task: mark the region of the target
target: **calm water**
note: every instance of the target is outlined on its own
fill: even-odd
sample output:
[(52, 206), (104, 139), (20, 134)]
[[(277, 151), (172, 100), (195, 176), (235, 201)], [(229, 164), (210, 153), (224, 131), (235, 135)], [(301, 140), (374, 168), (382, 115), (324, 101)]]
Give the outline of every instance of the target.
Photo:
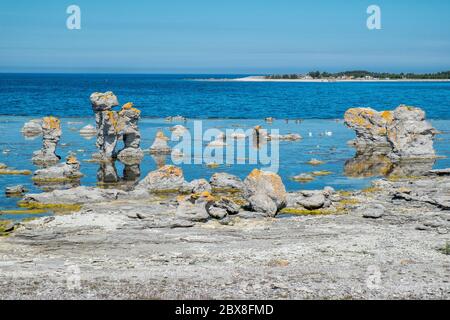
[[(113, 90), (119, 97), (121, 102), (134, 101), (145, 117), (140, 123), (143, 150), (149, 148), (158, 129), (162, 129), (170, 136), (169, 128), (175, 124), (164, 121), (162, 117), (180, 114), (192, 118), (204, 119), (203, 128), (250, 128), (256, 125), (262, 125), (269, 129), (279, 129), (282, 134), (299, 133), (305, 138), (299, 142), (280, 142), (280, 174), (288, 190), (309, 189), (318, 189), (328, 185), (338, 189), (359, 189), (369, 186), (371, 180), (380, 175), (374, 174), (349, 174), (348, 163), (356, 154), (346, 143), (355, 137), (353, 131), (346, 128), (342, 122), (333, 119), (340, 118), (349, 106), (370, 106), (381, 109), (390, 109), (401, 103), (419, 106), (425, 109), (434, 126), (444, 133), (436, 138), (435, 147), (439, 154), (447, 158), (450, 154), (450, 114), (450, 83), (320, 83), (316, 84), (290, 83), (251, 83), (192, 81), (193, 76), (65, 75), (0, 75), (0, 98), (3, 103), (0, 119), (0, 129), (2, 136), (0, 143), (0, 162), (19, 169), (37, 170), (31, 161), (32, 152), (41, 148), (42, 137), (31, 139), (23, 137), (20, 131), (24, 123), (31, 119), (51, 114), (62, 118), (63, 133), (57, 152), (63, 159), (73, 151), (81, 162), (81, 171), (85, 174), (81, 185), (96, 185), (99, 164), (87, 162), (95, 151), (95, 138), (88, 140), (79, 135), (78, 130), (88, 124), (95, 124), (88, 98), (91, 92)], [(182, 165), (187, 180), (198, 178), (208, 178), (215, 172), (228, 172), (244, 178), (251, 170), (260, 165), (225, 165), (212, 169), (204, 165)], [(3, 192), (4, 187), (23, 184), (32, 192), (42, 192), (43, 188), (33, 185), (30, 176), (0, 176), (0, 210), (15, 209), (18, 198), (6, 198)], [(305, 184), (293, 181), (292, 177), (301, 173), (308, 173), (317, 170), (332, 171), (331, 175), (318, 177), (313, 181)], [(156, 160), (147, 153), (140, 166), (141, 178), (157, 167)], [(450, 167), (450, 159), (444, 158), (436, 161), (434, 168)], [(312, 158), (316, 158), (326, 162), (323, 166), (314, 167), (305, 163)], [(280, 119), (269, 125), (261, 119), (269, 115)], [(116, 161), (116, 168), (119, 176), (124, 176), (124, 165)], [(28, 216), (2, 215), (0, 219), (20, 219)], [(291, 120), (287, 123), (283, 118), (298, 118), (307, 119), (300, 123)], [(184, 124), (192, 131), (193, 119)], [(326, 131), (333, 131), (333, 136), (322, 135)], [(163, 161), (170, 165), (170, 156)], [(210, 76), (196, 76), (201, 79)]]
[[(450, 83), (256, 83), (197, 81), (192, 81), (188, 79), (203, 79), (213, 77), (207, 75), (61, 75), (0, 74), (0, 100), (3, 104), (0, 114), (11, 115), (40, 116), (50, 114), (60, 117), (92, 116), (88, 98), (93, 91), (114, 91), (122, 103), (133, 101), (142, 109), (144, 117), (162, 117), (179, 114), (192, 118), (234, 118), (259, 119), (269, 116), (280, 118), (326, 119), (341, 118), (346, 109), (352, 106), (371, 106), (378, 109), (391, 109), (401, 104), (413, 105), (425, 109), (429, 118), (442, 119), (450, 119)], [(213, 76), (219, 78), (234, 78), (243, 76), (220, 76)]]

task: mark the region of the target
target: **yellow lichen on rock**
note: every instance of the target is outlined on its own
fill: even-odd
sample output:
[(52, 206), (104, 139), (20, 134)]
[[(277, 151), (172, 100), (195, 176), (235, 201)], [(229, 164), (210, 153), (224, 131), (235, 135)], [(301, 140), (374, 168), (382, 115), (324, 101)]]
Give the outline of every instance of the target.
[(43, 122), (42, 127), (45, 129), (52, 129), (57, 130), (61, 128), (60, 124), (60, 120), (57, 118), (52, 116), (48, 116), (43, 118)]

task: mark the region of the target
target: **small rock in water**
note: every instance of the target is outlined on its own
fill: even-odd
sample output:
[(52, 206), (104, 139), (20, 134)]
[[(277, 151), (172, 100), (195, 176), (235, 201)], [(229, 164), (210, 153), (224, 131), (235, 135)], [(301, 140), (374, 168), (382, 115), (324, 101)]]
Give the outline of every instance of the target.
[(6, 169), (7, 167), (7, 165), (3, 163), (0, 163), (0, 169)]
[(42, 119), (34, 119), (27, 122), (25, 123), (21, 131), (24, 136), (29, 137), (34, 137), (42, 134), (43, 130), (42, 129)]
[(299, 182), (309, 182), (314, 180), (315, 179), (313, 175), (309, 174), (306, 174), (304, 173), (293, 177), (292, 179)]
[(214, 173), (210, 179), (210, 183), (213, 188), (220, 189), (229, 189), (242, 190), (243, 186), (243, 182), (242, 181), (239, 177), (226, 173)]
[(161, 130), (157, 132), (155, 139), (151, 147), (150, 148), (150, 153), (153, 154), (170, 154), (172, 149), (168, 146), (167, 142), (169, 139), (164, 134)]
[(27, 192), (27, 189), (22, 185), (16, 185), (18, 186), (8, 187), (5, 190), (5, 194), (8, 196), (19, 196)]
[(97, 131), (94, 126), (90, 125), (86, 125), (86, 126), (79, 130), (80, 135), (89, 136), (93, 136), (97, 134)]

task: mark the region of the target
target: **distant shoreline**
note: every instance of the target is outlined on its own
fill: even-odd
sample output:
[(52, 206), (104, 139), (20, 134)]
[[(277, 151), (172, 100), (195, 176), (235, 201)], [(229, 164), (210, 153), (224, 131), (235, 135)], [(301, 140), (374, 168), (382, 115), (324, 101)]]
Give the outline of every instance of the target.
[(232, 79), (229, 79), (229, 81), (244, 82), (292, 82), (315, 83), (323, 83), (346, 82), (450, 82), (450, 79), (269, 79), (262, 76), (250, 76), (248, 77)]

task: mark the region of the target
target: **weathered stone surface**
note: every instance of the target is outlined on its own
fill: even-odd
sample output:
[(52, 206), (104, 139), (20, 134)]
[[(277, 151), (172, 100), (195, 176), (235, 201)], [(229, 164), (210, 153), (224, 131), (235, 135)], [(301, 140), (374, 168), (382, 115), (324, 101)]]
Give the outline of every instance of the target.
[(167, 141), (170, 139), (166, 137), (162, 131), (158, 131), (155, 137), (155, 139), (151, 147), (150, 148), (150, 153), (153, 154), (170, 154), (172, 149), (168, 146)]
[(117, 157), (121, 162), (127, 164), (140, 163), (144, 157), (144, 152), (139, 148), (126, 148), (121, 150)]
[(43, 132), (42, 126), (43, 122), (42, 119), (33, 119), (25, 123), (21, 131), (24, 136), (29, 137), (34, 137), (42, 134)]
[(209, 192), (204, 192), (200, 194), (194, 194), (187, 196), (181, 196), (177, 199), (178, 205), (176, 212), (176, 218), (199, 222), (205, 222), (210, 218), (209, 209), (212, 205), (214, 203), (214, 199)]
[(140, 147), (141, 137), (139, 129), (138, 124), (140, 117), (141, 111), (133, 107), (133, 103), (129, 102), (122, 107), (122, 109), (119, 113), (119, 120), (121, 129), (121, 133), (123, 137), (124, 149), (118, 153), (118, 159), (127, 159), (142, 160), (144, 155)]
[(45, 117), (42, 124), (43, 140), (43, 144), (42, 149), (33, 153), (32, 161), (37, 164), (41, 164), (45, 165), (54, 163), (60, 160), (60, 157), (56, 155), (56, 147), (62, 133), (60, 122), (60, 120), (54, 117)]
[(225, 209), (214, 206), (211, 206), (208, 211), (208, 213), (212, 218), (217, 219), (222, 219), (226, 217), (228, 213), (227, 212)]
[(98, 92), (92, 93), (90, 97), (90, 99), (94, 112), (102, 111), (111, 110), (111, 108), (119, 105), (118, 99), (117, 98), (114, 94), (113, 92), (109, 91), (104, 93)]
[[(118, 200), (94, 201), (84, 205), (80, 212), (36, 219), (17, 226), (9, 225), (8, 229), (15, 229), (12, 237), (0, 237), (0, 255), (3, 260), (0, 279), (8, 288), (0, 293), (2, 299), (31, 299), (36, 297), (36, 290), (30, 290), (30, 274), (33, 274), (33, 288), (39, 288), (39, 298), (52, 299), (149, 299), (186, 299), (212, 297), (220, 299), (330, 299), (426, 299), (449, 298), (450, 284), (443, 280), (448, 273), (448, 244), (450, 225), (450, 211), (428, 202), (449, 190), (450, 182), (448, 175), (433, 175), (415, 179), (398, 181), (378, 180), (374, 185), (379, 191), (354, 191), (337, 193), (343, 200), (352, 202), (344, 214), (309, 215), (293, 214), (268, 219), (258, 212), (241, 211), (237, 217), (227, 216), (221, 220), (211, 219), (201, 207), (191, 215), (203, 215), (202, 224), (176, 217), (177, 210), (172, 201), (149, 201), (149, 194), (141, 189), (143, 199), (128, 201), (118, 194)], [(67, 290), (67, 260), (80, 266), (82, 277), (81, 290)], [(382, 219), (363, 219), (363, 212), (377, 204), (383, 205), (386, 209)], [(366, 279), (379, 270), (374, 268), (374, 259), (382, 274), (381, 290), (367, 287)], [(395, 197), (396, 192), (414, 197), (409, 200)], [(61, 194), (73, 195), (80, 192), (71, 190)], [(4, 223), (0, 222), (0, 232), (4, 231)]]
[(309, 190), (301, 191), (293, 193), (289, 193), (287, 197), (287, 207), (299, 208), (297, 207), (303, 208), (307, 210), (316, 210), (330, 207), (332, 203), (331, 199), (330, 199), (334, 192), (334, 189), (330, 187), (327, 187), (322, 190)]
[(362, 214), (364, 218), (374, 219), (378, 219), (383, 217), (385, 213), (385, 208), (383, 205), (379, 204), (375, 204), (371, 206), (367, 206), (363, 211), (363, 214)]
[(244, 185), (243, 184), (242, 180), (238, 177), (227, 173), (214, 173), (210, 179), (210, 183), (213, 188), (220, 189), (227, 189), (242, 190)]
[(127, 193), (123, 191), (112, 189), (103, 189), (92, 187), (87, 187), (81, 186), (76, 188), (65, 190), (55, 190), (51, 192), (36, 194), (28, 194), (23, 198), (22, 202), (26, 203), (55, 204), (74, 204), (95, 203), (116, 200), (121, 196), (126, 197)]
[(201, 193), (207, 191), (207, 192), (211, 192), (212, 188), (208, 181), (204, 179), (195, 179), (188, 183), (182, 188), (186, 191), (184, 192), (195, 193)]
[(297, 141), (302, 139), (302, 136), (298, 134), (294, 134), (292, 133), (290, 134), (283, 135), (277, 134), (270, 134), (267, 136), (268, 140), (272, 140), (287, 141)]
[(115, 164), (116, 163), (112, 160), (108, 160), (100, 162), (98, 171), (97, 172), (97, 180), (99, 184), (113, 184), (119, 182), (120, 180)]
[(425, 113), (421, 109), (402, 105), (397, 108), (393, 111), (386, 111), (378, 112), (369, 108), (354, 108), (347, 110), (344, 117), (346, 125), (355, 130), (357, 139), (353, 142), (359, 152), (366, 153), (365, 149), (384, 149), (384, 154), (395, 160), (402, 159), (412, 159), (435, 158), (435, 152), (433, 146), (433, 138), (437, 131), (425, 120)]
[(138, 184), (137, 188), (144, 189), (154, 192), (159, 192), (176, 191), (180, 190), (183, 186), (185, 181), (182, 169), (171, 165), (166, 165), (159, 169), (151, 172)]
[(100, 152), (100, 157), (106, 159), (110, 159), (113, 157), (115, 148), (117, 143), (119, 129), (118, 126), (118, 117), (117, 112), (110, 110), (115, 106), (119, 105), (117, 97), (111, 92), (102, 93), (96, 92), (90, 95), (90, 99), (95, 116), (97, 131), (97, 138), (96, 145)]
[(255, 211), (266, 213), (269, 216), (275, 216), (279, 210), (283, 209), (286, 205), (286, 191), (283, 183), (279, 175), (271, 172), (267, 172), (256, 169), (255, 168), (247, 177), (244, 181), (244, 196), (249, 202), (251, 207)]
[(240, 210), (240, 206), (237, 204), (232, 200), (226, 197), (221, 197), (220, 199), (215, 201), (214, 206), (225, 210), (228, 214), (233, 215), (234, 215), (238, 214)]
[(435, 157), (435, 152), (433, 146), (433, 138), (436, 132), (436, 130), (425, 119), (425, 113), (422, 109), (402, 105), (393, 111), (393, 120), (388, 125), (388, 139), (392, 146), (392, 154), (394, 157), (403, 159), (408, 158), (431, 158)]
[(62, 182), (65, 180), (76, 180), (80, 179), (83, 175), (80, 171), (80, 164), (77, 159), (73, 156), (69, 156), (66, 160), (66, 162), (35, 171), (32, 179), (36, 183), (41, 183)]

